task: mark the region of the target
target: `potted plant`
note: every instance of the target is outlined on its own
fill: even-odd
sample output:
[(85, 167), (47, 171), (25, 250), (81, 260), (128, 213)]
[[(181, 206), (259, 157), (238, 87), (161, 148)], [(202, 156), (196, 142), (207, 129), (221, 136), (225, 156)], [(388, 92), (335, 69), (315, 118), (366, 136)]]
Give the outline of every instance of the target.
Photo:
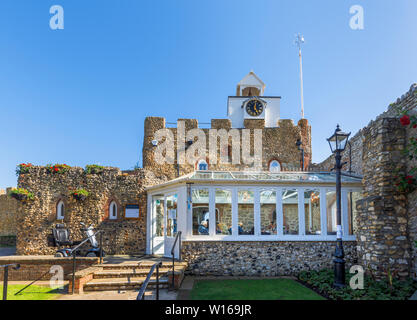
[(79, 201), (83, 201), (89, 196), (89, 192), (87, 190), (83, 189), (78, 189), (71, 191), (71, 193), (70, 193), (75, 199)]
[(32, 193), (27, 190), (23, 188), (12, 188), (9, 192), (9, 196), (16, 199), (20, 201), (29, 200), (33, 200), (34, 198), (34, 197), (33, 193)]
[(21, 174), (29, 173), (31, 167), (33, 167), (34, 166), (30, 163), (22, 163), (18, 165), (17, 164), (16, 170), (16, 174), (17, 176)]
[(89, 174), (98, 174), (103, 172), (104, 166), (99, 166), (101, 165), (92, 164), (94, 165), (86, 165), (85, 170), (86, 173)]

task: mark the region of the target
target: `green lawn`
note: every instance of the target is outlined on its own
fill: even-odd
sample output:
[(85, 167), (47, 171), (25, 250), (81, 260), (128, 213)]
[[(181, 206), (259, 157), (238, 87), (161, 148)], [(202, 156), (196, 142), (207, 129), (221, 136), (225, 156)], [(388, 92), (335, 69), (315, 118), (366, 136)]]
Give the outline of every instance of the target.
[[(49, 287), (45, 286), (41, 286), (33, 285), (29, 287), (22, 292), (17, 295), (13, 295), (20, 290), (26, 286), (24, 285), (8, 285), (8, 292), (7, 299), (10, 300), (51, 300), (56, 298), (60, 295), (59, 290), (53, 289)], [(3, 297), (3, 285), (0, 285), (0, 294), (1, 300)]]
[(249, 279), (245, 280), (200, 280), (196, 281), (190, 295), (190, 300), (324, 300), (324, 298), (308, 288), (293, 280), (289, 279)]

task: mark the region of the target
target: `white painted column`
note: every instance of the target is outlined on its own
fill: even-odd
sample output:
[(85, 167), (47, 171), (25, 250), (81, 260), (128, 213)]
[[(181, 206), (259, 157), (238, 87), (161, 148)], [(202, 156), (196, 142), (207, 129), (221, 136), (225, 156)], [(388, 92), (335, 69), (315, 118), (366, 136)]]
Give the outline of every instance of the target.
[(298, 208), (299, 228), (299, 235), (305, 235), (305, 216), (304, 197), (304, 188), (298, 188)]
[(347, 201), (348, 199), (347, 195), (347, 191), (346, 189), (342, 189), (341, 192), (341, 199), (342, 223), (342, 237), (345, 237), (349, 235), (349, 224), (348, 209), (348, 205)]
[(215, 191), (213, 187), (210, 187), (209, 190), (209, 234), (210, 236), (214, 236), (216, 231), (216, 227), (215, 208)]
[(254, 191), (254, 235), (258, 236), (259, 235), (261, 234), (261, 227), (260, 208), (260, 190), (256, 188)]
[(282, 196), (282, 188), (277, 188), (276, 191), (276, 203), (277, 223), (277, 235), (279, 236), (283, 236), (283, 215)]
[(321, 234), (323, 237), (327, 236), (327, 225), (326, 206), (326, 189), (324, 188), (320, 188), (320, 214), (321, 230)]
[(237, 190), (238, 189), (234, 188), (232, 190), (232, 233), (233, 237), (237, 237), (238, 235), (238, 197)]

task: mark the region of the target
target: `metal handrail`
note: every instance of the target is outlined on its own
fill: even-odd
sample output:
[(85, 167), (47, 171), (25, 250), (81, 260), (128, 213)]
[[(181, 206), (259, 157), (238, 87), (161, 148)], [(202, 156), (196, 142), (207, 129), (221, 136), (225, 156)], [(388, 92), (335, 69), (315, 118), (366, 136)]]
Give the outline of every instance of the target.
[(153, 274), (154, 273), (156, 267), (156, 300), (159, 300), (159, 268), (162, 267), (162, 261), (155, 263), (151, 268), (146, 278), (141, 287), (137, 296), (136, 300), (145, 300), (145, 292)]
[[(75, 287), (75, 283), (76, 263), (76, 251), (85, 243), (91, 238), (98, 234), (102, 232), (102, 230), (97, 231), (97, 232), (83, 240), (82, 242), (72, 249), (71, 250), (71, 254), (73, 257), (73, 263), (72, 282), (72, 294), (74, 294)], [(100, 264), (102, 259), (102, 253), (103, 249), (104, 248), (100, 247)], [(100, 242), (102, 242), (102, 236), (100, 239)]]
[(20, 264), (15, 264), (17, 263), (13, 264), (0, 265), (0, 268), (4, 268), (3, 287), (3, 300), (7, 300), (8, 278), (8, 270), (10, 266), (13, 267), (14, 270), (18, 270), (20, 268)]
[(175, 238), (171, 251), (172, 259), (172, 289), (174, 289), (175, 285), (174, 277), (175, 267), (175, 247), (178, 240), (179, 238), (179, 250), (178, 261), (181, 261), (181, 236), (182, 232), (180, 231), (178, 231)]

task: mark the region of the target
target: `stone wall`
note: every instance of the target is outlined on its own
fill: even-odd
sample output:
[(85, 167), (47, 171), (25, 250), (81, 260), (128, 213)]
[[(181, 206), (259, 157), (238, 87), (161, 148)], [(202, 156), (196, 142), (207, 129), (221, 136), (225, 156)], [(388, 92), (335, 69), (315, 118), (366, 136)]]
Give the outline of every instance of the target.
[[(64, 274), (64, 279), (69, 279), (68, 275), (72, 273), (73, 269), (73, 258), (55, 258), (52, 256), (39, 256), (35, 257), (31, 256), (7, 256), (5, 257), (0, 257), (0, 265), (11, 264), (19, 264), (20, 268), (16, 270), (9, 266), (9, 275), (8, 277), (9, 281), (21, 281), (44, 280), (50, 280), (52, 275), (57, 273), (56, 269), (50, 269), (54, 266), (62, 266)], [(78, 271), (89, 267), (99, 262), (98, 258), (77, 257), (76, 270)], [(3, 281), (4, 273), (3, 270), (0, 274), (0, 281)]]
[(16, 236), (16, 222), (17, 204), (18, 206), (17, 200), (8, 196), (7, 194), (10, 189), (9, 187), (7, 190), (0, 190), (0, 237), (5, 236)]
[[(417, 233), (417, 190), (407, 195), (399, 193), (394, 183), (399, 173), (406, 173), (414, 166), (416, 166), (416, 161), (411, 161), (403, 152), (407, 141), (416, 134), (416, 130), (403, 127), (399, 120), (399, 110), (406, 110), (413, 113), (417, 105), (417, 86), (415, 83), (407, 93), (389, 106), (387, 110), (361, 130), (351, 139), (352, 147), (352, 168), (354, 172), (363, 174), (363, 199), (356, 202), (357, 218), (354, 223), (358, 245), (358, 257), (359, 263), (365, 266), (368, 271), (379, 277), (384, 277), (389, 271), (401, 277), (412, 276), (416, 277), (417, 273), (416, 249)], [(313, 164), (310, 168), (314, 170), (328, 170), (335, 164), (333, 155), (320, 164)], [(342, 161), (349, 161), (348, 147), (343, 154)], [(343, 170), (347, 171), (348, 163)]]
[[(276, 128), (266, 128), (263, 120), (251, 119), (245, 121), (245, 128), (237, 129), (242, 137), (242, 130), (247, 129), (251, 130), (251, 155), (253, 155), (254, 145), (253, 134), (255, 129), (262, 129), (262, 170), (268, 171), (270, 161), (275, 160), (279, 161), (283, 171), (289, 171), (300, 170), (301, 164), (301, 153), (295, 145), (297, 139), (301, 139), (304, 150), (304, 156), (305, 168), (310, 164), (312, 155), (311, 146), (311, 127), (306, 119), (301, 119), (296, 126), (292, 120), (286, 119), (279, 120)], [(145, 130), (143, 146), (143, 165), (145, 169), (151, 170), (158, 174), (162, 174), (167, 176), (171, 179), (177, 176), (177, 165), (176, 159), (177, 151), (176, 147), (177, 143), (177, 128), (167, 128), (165, 118), (159, 117), (147, 117), (145, 120)], [(155, 146), (151, 143), (155, 138), (155, 132), (161, 129), (167, 129), (171, 131), (174, 137), (175, 154), (174, 164), (158, 165), (154, 159)], [(208, 162), (210, 170), (229, 170), (233, 171), (253, 169), (252, 166), (241, 163), (236, 165), (220, 163), (220, 153), (226, 153), (231, 159), (231, 154), (232, 138), (229, 139), (229, 146), (228, 150), (221, 150), (218, 142), (217, 149), (217, 163), (210, 163), (208, 155), (209, 145), (209, 129), (203, 128), (202, 129), (206, 137), (206, 144), (207, 156), (202, 158)], [(224, 129), (228, 131), (231, 127), (231, 123), (229, 119), (212, 119), (211, 125), (211, 129)], [(184, 122), (186, 133), (190, 130), (198, 128), (198, 121), (195, 119), (177, 119)], [(181, 164), (179, 170), (181, 176), (194, 170), (197, 166), (189, 164)], [(158, 143), (164, 143), (164, 139)], [(242, 153), (242, 144), (240, 150)]]
[[(147, 199), (144, 187), (160, 183), (166, 180), (155, 176), (152, 172), (141, 169), (127, 172), (123, 172), (116, 168), (105, 168), (102, 173), (94, 174), (86, 174), (82, 168), (74, 167), (63, 173), (51, 173), (44, 167), (32, 167), (30, 172), (19, 176), (18, 186), (33, 192), (35, 199), (19, 203), (18, 209), (17, 234), (17, 254), (53, 254), (57, 249), (47, 245), (47, 237), (55, 223), (64, 223), (70, 229), (72, 240), (80, 240), (85, 238), (85, 234), (81, 230), (80, 221), (87, 225), (92, 224), (98, 229), (104, 231), (103, 246), (105, 251), (109, 254), (135, 254), (144, 252), (146, 245), (146, 205)], [(139, 204), (140, 215), (138, 219), (124, 218), (125, 207), (129, 204)], [(90, 192), (89, 197), (84, 201), (75, 200), (69, 193), (77, 188), (83, 188)], [(118, 216), (116, 220), (110, 220), (108, 209), (111, 201), (116, 201), (118, 209)], [(56, 205), (61, 199), (65, 204), (65, 215), (64, 220), (57, 220)]]
[[(243, 242), (221, 241), (208, 241), (204, 242), (190, 241), (182, 243), (182, 258), (189, 263), (188, 269), (188, 273), (195, 275), (207, 275), (222, 276), (226, 275), (241, 276), (269, 276), (296, 275), (302, 270), (319, 270), (325, 268), (333, 268), (333, 255), (335, 248), (335, 241), (320, 241), (302, 242), (295, 241), (289, 242), (281, 241), (275, 242), (259, 241)], [(356, 263), (356, 242), (344, 242), (347, 270), (351, 265)]]

